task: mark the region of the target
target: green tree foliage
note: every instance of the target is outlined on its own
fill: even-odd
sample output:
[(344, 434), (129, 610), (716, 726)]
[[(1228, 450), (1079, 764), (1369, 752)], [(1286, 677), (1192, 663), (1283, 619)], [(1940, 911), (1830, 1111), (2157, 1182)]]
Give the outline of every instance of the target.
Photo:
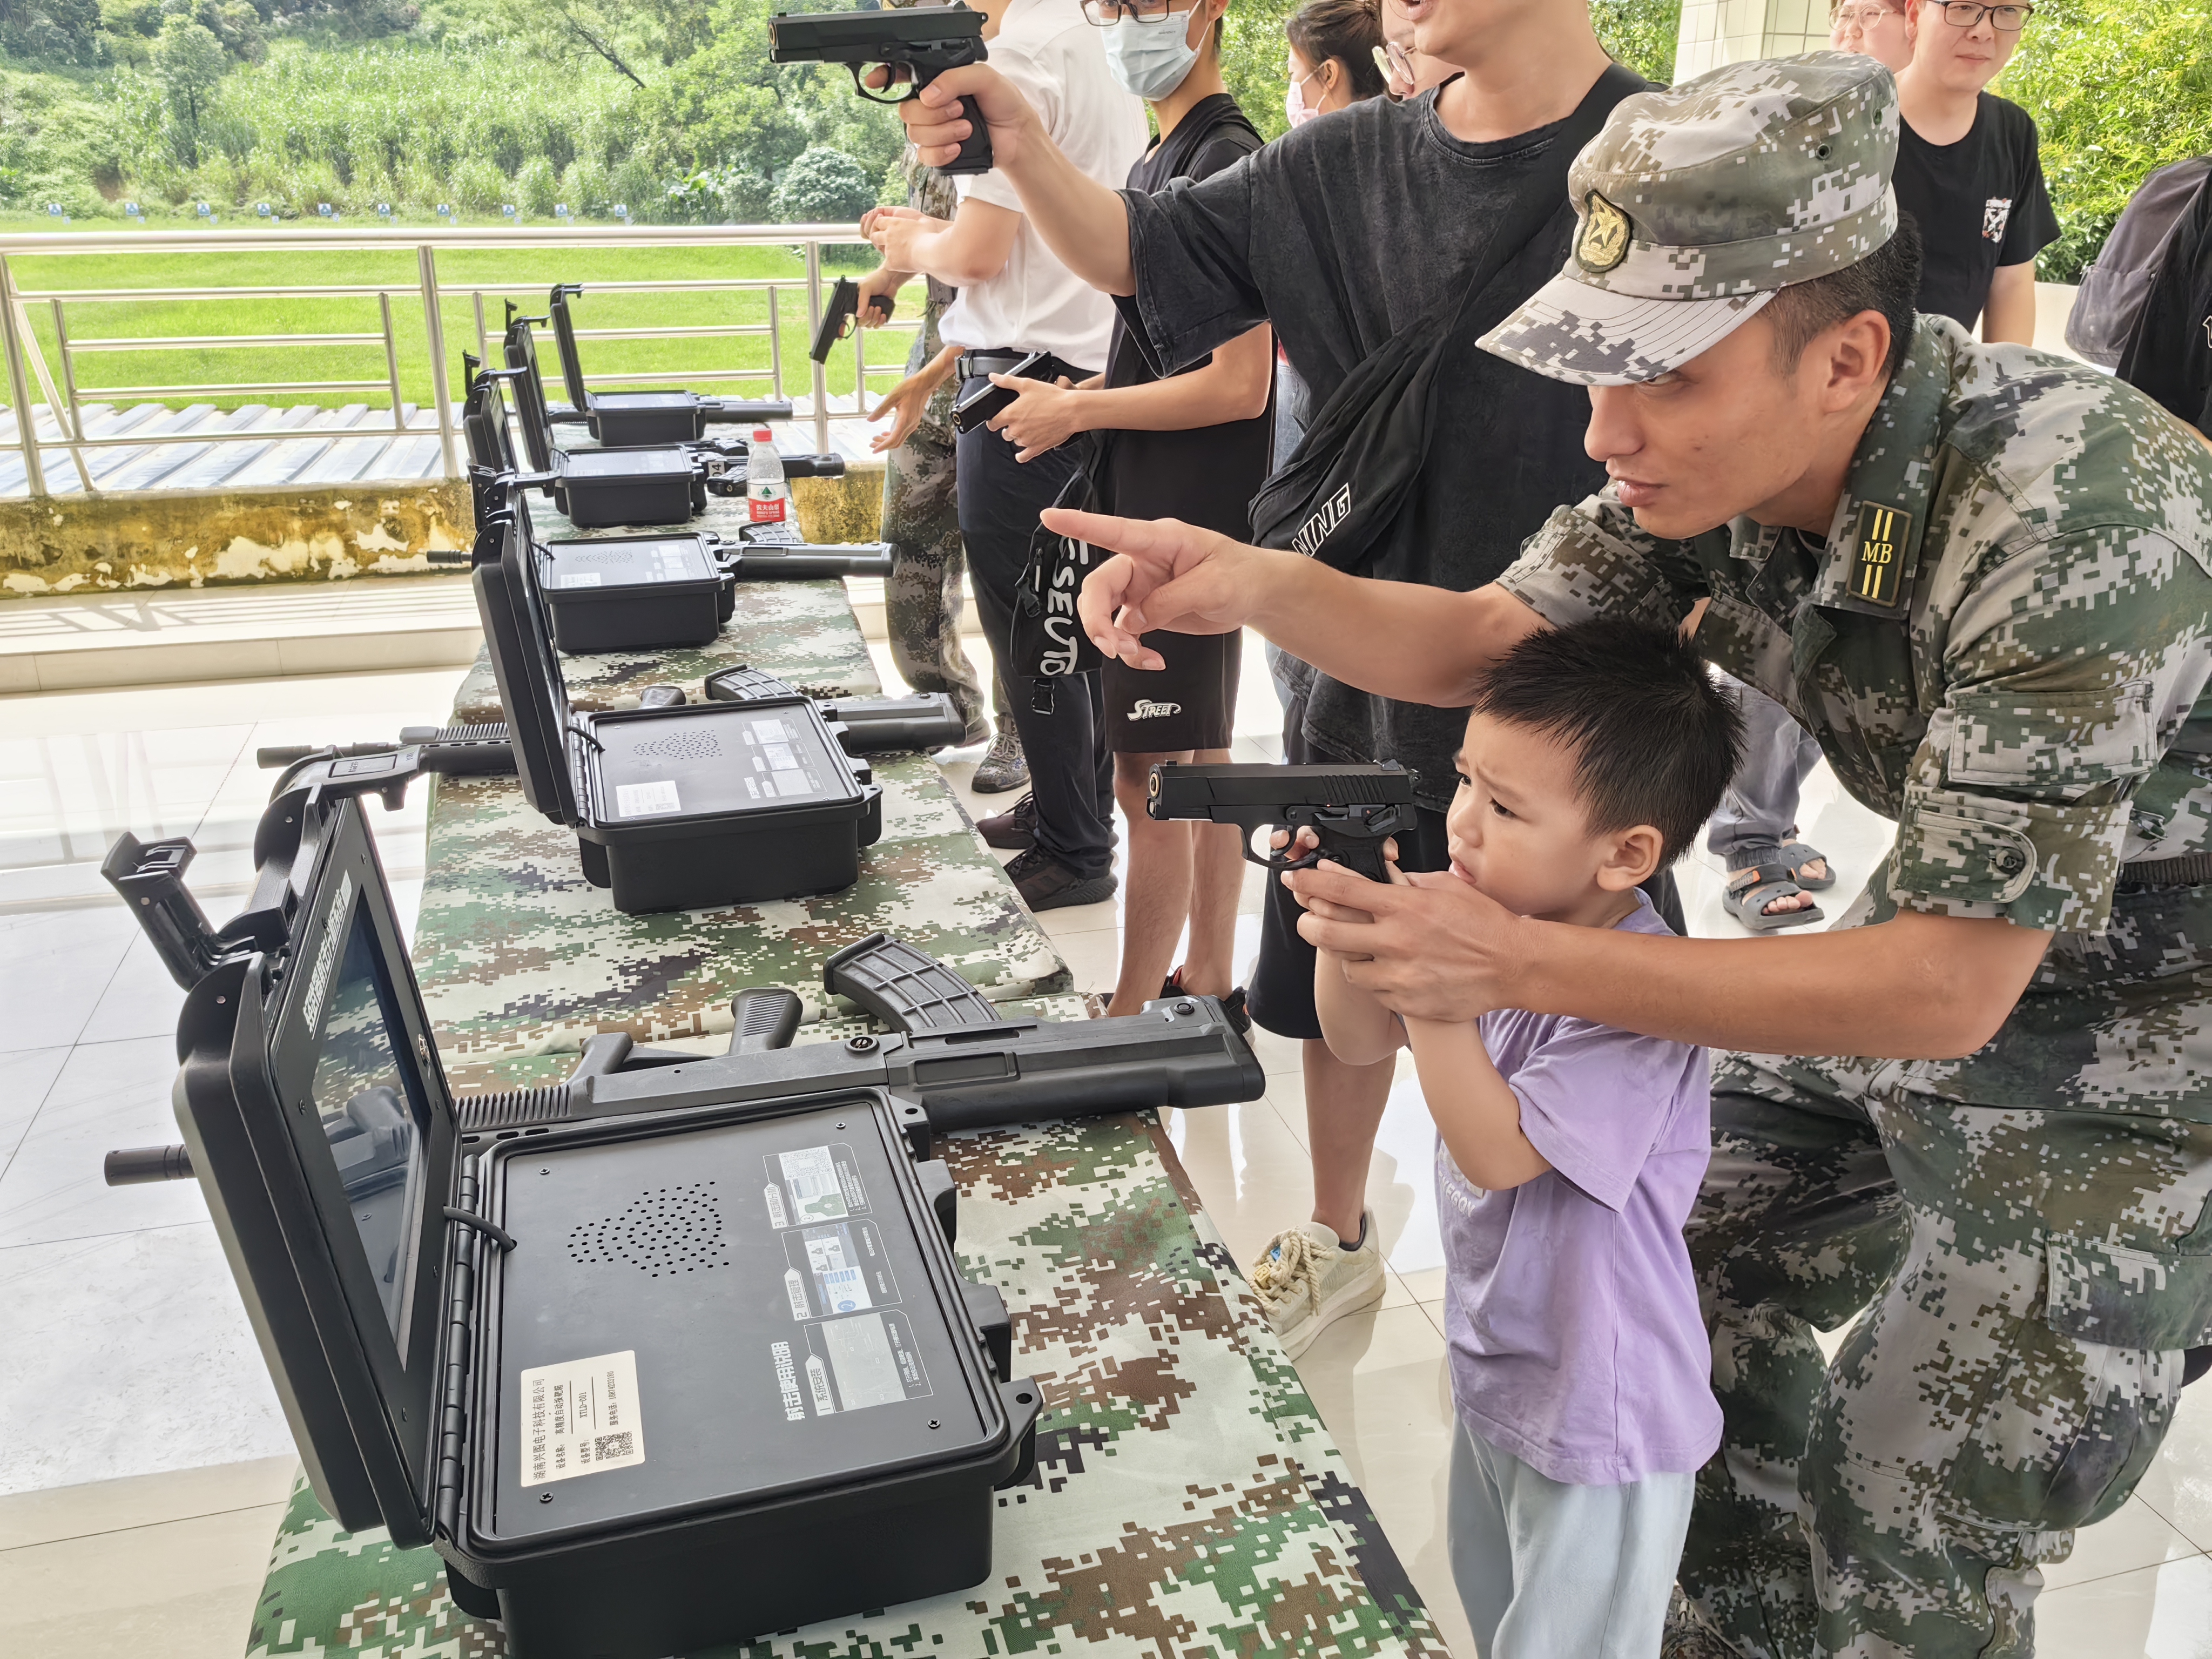
[(10, 57), (71, 65), (90, 65), (101, 61), (101, 13), (97, 0), (0, 0), (0, 50)]
[(805, 150), (781, 175), (775, 189), (770, 205), (777, 221), (787, 223), (834, 222), (854, 220), (877, 204), (878, 184), (856, 160), (832, 148), (818, 146)]
[(184, 14), (166, 16), (152, 51), (152, 73), (163, 97), (163, 134), (170, 153), (180, 167), (197, 168), (201, 163), (201, 124), (214, 105), (216, 91), (228, 62), (220, 39), (204, 26)]
[(2148, 173), (2168, 162), (2212, 151), (2212, 7), (2201, 0), (2067, 0), (2063, 6), (2047, 6), (2033, 18), (1997, 90), (2027, 107), (2039, 123), (2043, 166), (2062, 227), (2061, 239), (2040, 256), (2039, 274), (2046, 281), (2073, 282), (2094, 258), (2130, 198)]
[(1601, 44), (1613, 58), (1656, 84), (1671, 83), (1680, 25), (1680, 0), (1589, 0), (1592, 21)]

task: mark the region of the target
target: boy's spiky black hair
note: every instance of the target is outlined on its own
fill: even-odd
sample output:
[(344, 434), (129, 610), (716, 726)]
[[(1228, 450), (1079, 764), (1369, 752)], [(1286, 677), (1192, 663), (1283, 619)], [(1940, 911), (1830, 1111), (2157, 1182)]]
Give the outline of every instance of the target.
[(1743, 722), (1735, 698), (1716, 684), (1701, 658), (1674, 629), (1632, 620), (1598, 618), (1531, 635), (1503, 656), (1489, 675), (1473, 706), (1490, 717), (1541, 732), (1576, 751), (1576, 784), (1593, 833), (1605, 834), (1648, 823), (1662, 833), (1667, 864), (1684, 852), (1719, 803), (1738, 767), (1743, 750)]

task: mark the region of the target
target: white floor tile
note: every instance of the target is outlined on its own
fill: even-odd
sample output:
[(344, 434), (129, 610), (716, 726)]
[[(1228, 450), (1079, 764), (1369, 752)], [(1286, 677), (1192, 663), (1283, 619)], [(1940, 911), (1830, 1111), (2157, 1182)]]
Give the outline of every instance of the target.
[(2044, 1568), (2047, 1589), (2055, 1589), (2203, 1553), (2187, 1538), (2138, 1498), (2131, 1498), (2119, 1510), (2095, 1526), (2080, 1531), (2069, 1559)]
[(1421, 1309), (1401, 1306), (1367, 1317), (1341, 1320), (1322, 1333), (1297, 1364), (1299, 1374), (1390, 1541), (1454, 1652), (1472, 1656), (1475, 1652), (1453, 1583), (1444, 1539), (1452, 1419), (1443, 1340)]
[[(110, 1188), (102, 1181), (101, 1161), (109, 1149), (173, 1143), (179, 1138), (170, 1101), (177, 1065), (173, 1037), (161, 1036), (77, 1045), (62, 1068), (0, 1179), (0, 1248), (52, 1243), (206, 1220), (207, 1209), (198, 1182), (182, 1182)], [(96, 1305), (98, 1285), (86, 1287)]]
[(58, 1047), (0, 1052), (0, 1174), (2, 1177), (69, 1055), (69, 1047)]
[(2036, 1603), (2037, 1651), (2042, 1659), (2212, 1659), (2212, 1558), (2197, 1555), (2045, 1593)]
[(75, 1041), (113, 976), (138, 928), (118, 902), (101, 906), (0, 914), (0, 1051), (46, 1048)]
[(2212, 1552), (2212, 1377), (2207, 1377), (2183, 1391), (2174, 1422), (2155, 1462), (2137, 1489), (2139, 1498), (2200, 1548)]
[(0, 1494), (282, 1455), (293, 1444), (211, 1223), (203, 1222), (106, 1237), (0, 1249), (0, 1305), (7, 1309), (8, 1340), (0, 1344), (0, 1420), (9, 1427), (0, 1441)]
[(277, 1456), (153, 1474), (137, 1475), (0, 1496), (0, 1553), (33, 1545), (140, 1528), (287, 1501), (299, 1459), (289, 1452)]
[(0, 1553), (0, 1649), (15, 1659), (131, 1659), (153, 1650), (169, 1659), (234, 1659), (244, 1648), (264, 1576), (270, 1547), (285, 1506), (276, 1503)]

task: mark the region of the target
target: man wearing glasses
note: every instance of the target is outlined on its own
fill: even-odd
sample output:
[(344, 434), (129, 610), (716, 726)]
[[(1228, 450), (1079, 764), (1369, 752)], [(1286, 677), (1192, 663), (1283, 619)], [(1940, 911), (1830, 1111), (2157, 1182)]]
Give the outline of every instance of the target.
[(1984, 90), (2008, 64), (2035, 8), (2029, 4), (1985, 5), (1976, 0), (1926, 1), (1911, 8), (1912, 58), (1897, 77), (1901, 131), (1894, 182), (1900, 207), (1917, 220), (1925, 252), (1919, 309), (1950, 317), (1989, 343), (2033, 343), (2035, 326), (2034, 258), (2059, 234), (2040, 167), (2037, 128), (2026, 110)]

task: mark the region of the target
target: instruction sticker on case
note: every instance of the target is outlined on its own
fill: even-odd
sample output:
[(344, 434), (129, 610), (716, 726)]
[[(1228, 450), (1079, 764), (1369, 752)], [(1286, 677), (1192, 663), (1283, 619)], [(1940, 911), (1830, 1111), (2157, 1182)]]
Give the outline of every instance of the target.
[(563, 574), (560, 585), (562, 589), (595, 588), (603, 585), (602, 573), (592, 572)]
[(524, 1370), (520, 1376), (521, 1486), (526, 1488), (610, 1469), (637, 1466), (645, 1461), (634, 1350)]
[(770, 1220), (776, 1228), (842, 1219), (868, 1206), (848, 1146), (840, 1143), (773, 1154), (765, 1160), (769, 1178), (766, 1195)]
[(800, 1320), (851, 1313), (898, 1301), (896, 1285), (873, 1223), (860, 1219), (806, 1228), (786, 1237), (786, 1249), (791, 1265), (786, 1274), (786, 1288), (794, 1319)]
[(850, 1412), (927, 1396), (933, 1393), (904, 1316), (896, 1310), (868, 1313), (805, 1328), (808, 1357), (805, 1367), (815, 1413), (824, 1416), (838, 1410)]
[(674, 813), (682, 811), (678, 787), (672, 779), (647, 783), (619, 785), (616, 787), (617, 815), (625, 818)]

